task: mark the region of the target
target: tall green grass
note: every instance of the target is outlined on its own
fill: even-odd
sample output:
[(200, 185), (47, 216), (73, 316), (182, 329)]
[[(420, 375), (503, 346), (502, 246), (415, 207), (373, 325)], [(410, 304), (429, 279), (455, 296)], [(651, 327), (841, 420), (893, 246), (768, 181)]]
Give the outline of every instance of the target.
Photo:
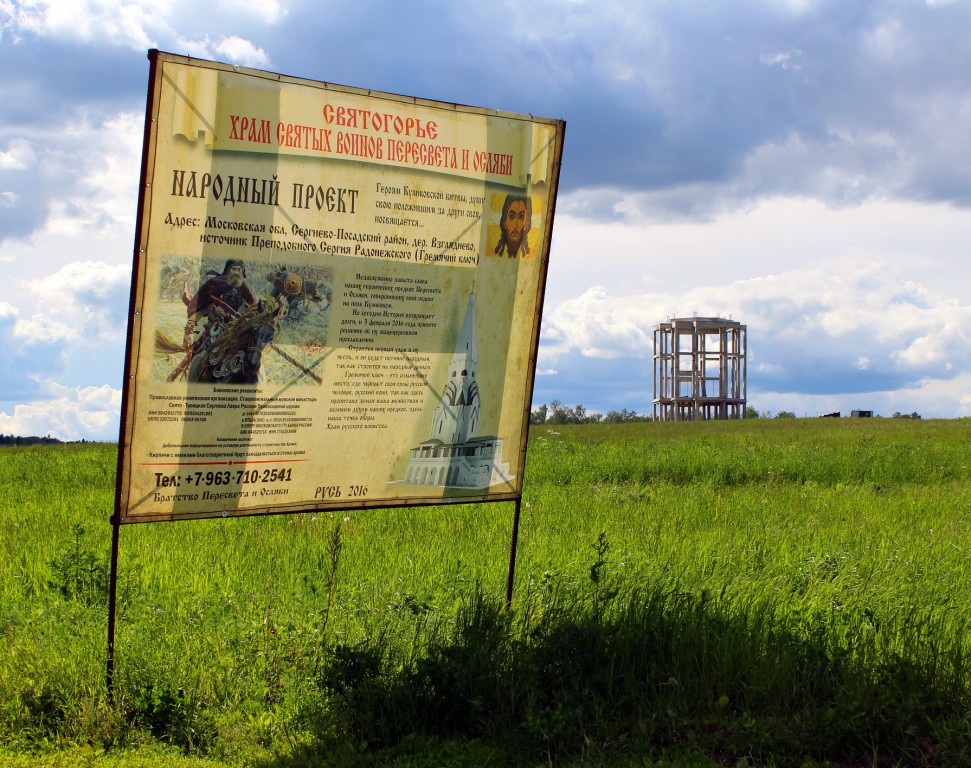
[(959, 765), (971, 764), (971, 696), (968, 655), (971, 494), (969, 421), (760, 420), (741, 422), (533, 427), (528, 457), (513, 612), (502, 610), (513, 505), (493, 504), (135, 525), (121, 529), (115, 705), (104, 694), (105, 594), (115, 447), (102, 445), (0, 449), (0, 742), (21, 753), (87, 743), (109, 749), (157, 743), (244, 764), (503, 763), (516, 764), (674, 757), (803, 766), (835, 762)]

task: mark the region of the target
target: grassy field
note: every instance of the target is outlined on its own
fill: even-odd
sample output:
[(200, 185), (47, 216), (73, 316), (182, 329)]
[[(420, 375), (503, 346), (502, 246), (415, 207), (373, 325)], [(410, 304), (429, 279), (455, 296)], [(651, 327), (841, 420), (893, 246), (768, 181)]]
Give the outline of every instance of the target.
[(0, 764), (81, 766), (584, 765), (971, 766), (971, 600), (971, 461), (971, 421), (782, 419), (696, 424), (533, 426), (528, 457), (513, 612), (503, 612), (513, 504), (494, 504), (135, 525), (121, 529), (115, 704), (104, 693), (107, 571), (116, 448), (112, 444), (0, 449)]

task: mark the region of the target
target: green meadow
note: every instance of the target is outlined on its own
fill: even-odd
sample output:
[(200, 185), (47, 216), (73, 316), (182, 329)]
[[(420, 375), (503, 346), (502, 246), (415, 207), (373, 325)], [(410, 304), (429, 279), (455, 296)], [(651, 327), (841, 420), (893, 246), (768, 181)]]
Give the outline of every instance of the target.
[(971, 420), (833, 419), (759, 419), (736, 422), (598, 424), (531, 427), (512, 610), (504, 610), (514, 504), (461, 505), (132, 525), (121, 528), (114, 699), (105, 692), (107, 589), (116, 446), (96, 444), (0, 449), (0, 764), (15, 766), (505, 766), (971, 766)]

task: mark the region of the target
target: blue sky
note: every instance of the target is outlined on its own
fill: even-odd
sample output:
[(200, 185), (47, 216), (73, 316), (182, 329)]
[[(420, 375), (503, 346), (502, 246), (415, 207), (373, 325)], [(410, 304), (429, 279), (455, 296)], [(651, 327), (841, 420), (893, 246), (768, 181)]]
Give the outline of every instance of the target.
[(652, 327), (674, 315), (728, 315), (748, 326), (748, 399), (757, 409), (807, 415), (858, 408), (945, 418), (971, 415), (971, 7), (967, 0), (776, 0), (721, 2), (571, 0), (523, 2), (359, 2), (44, 0), (0, 0), (0, 360), (0, 433), (116, 440), (149, 47), (353, 86), (567, 120), (534, 402), (582, 403), (589, 411), (652, 410)]

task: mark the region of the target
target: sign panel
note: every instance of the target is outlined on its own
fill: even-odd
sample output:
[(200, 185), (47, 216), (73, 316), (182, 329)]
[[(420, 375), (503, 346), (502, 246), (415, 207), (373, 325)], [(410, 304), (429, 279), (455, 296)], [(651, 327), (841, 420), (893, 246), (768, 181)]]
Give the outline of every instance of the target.
[(153, 52), (122, 421), (116, 517), (122, 523), (305, 510), (514, 499), (521, 496), (529, 408), (564, 128), (564, 122), (361, 90)]

